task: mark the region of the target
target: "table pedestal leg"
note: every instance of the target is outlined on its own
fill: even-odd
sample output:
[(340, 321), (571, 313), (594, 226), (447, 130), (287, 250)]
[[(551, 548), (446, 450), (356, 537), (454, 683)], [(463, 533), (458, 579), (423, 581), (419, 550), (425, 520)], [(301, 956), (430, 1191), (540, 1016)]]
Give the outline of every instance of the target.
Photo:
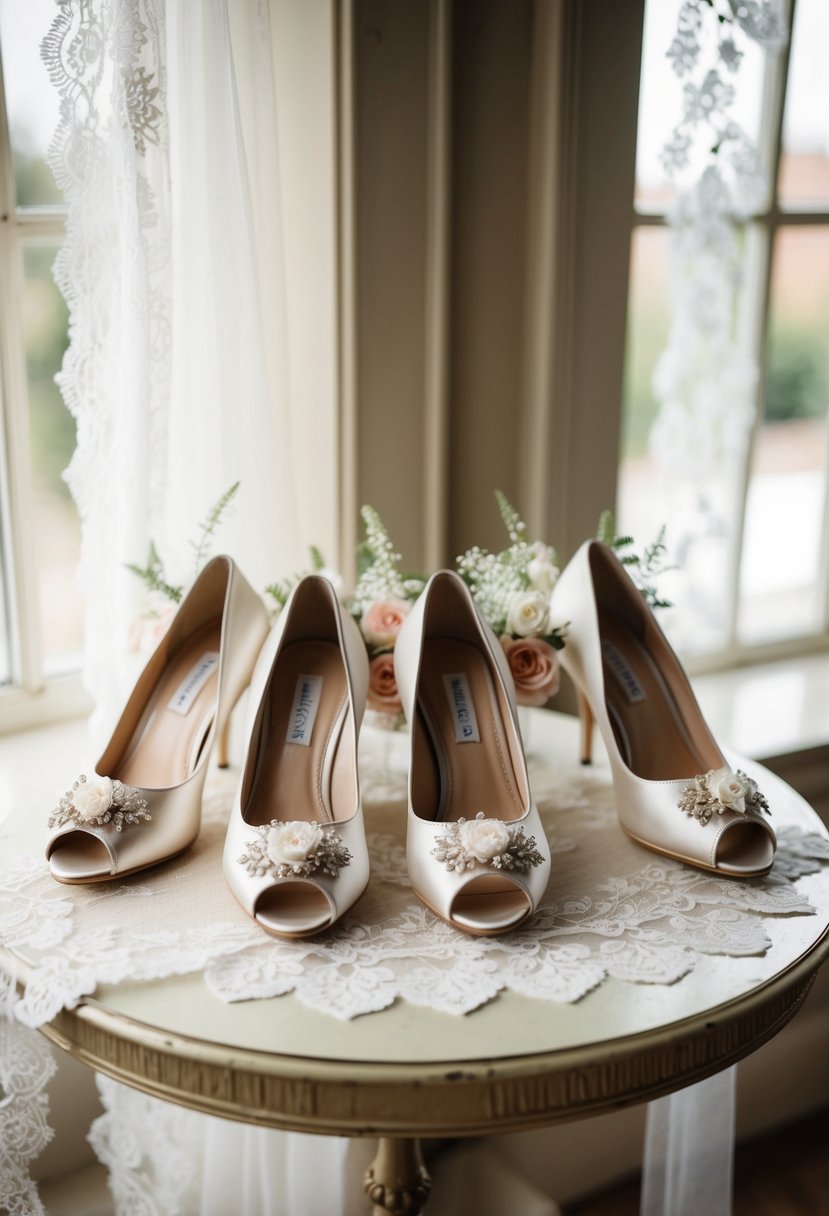
[(431, 1190), (431, 1180), (423, 1162), (419, 1141), (412, 1138), (396, 1138), (384, 1137), (379, 1139), (377, 1154), (365, 1173), (364, 1188), (373, 1205), (373, 1216), (419, 1216)]

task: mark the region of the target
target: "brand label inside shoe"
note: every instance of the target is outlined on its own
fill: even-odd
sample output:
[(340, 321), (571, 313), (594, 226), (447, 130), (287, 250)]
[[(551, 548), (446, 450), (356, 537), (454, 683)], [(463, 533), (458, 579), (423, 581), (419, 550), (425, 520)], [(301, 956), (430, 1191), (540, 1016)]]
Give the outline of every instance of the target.
[(635, 675), (628, 665), (623, 655), (609, 640), (603, 640), (602, 645), (602, 651), (606, 662), (609, 666), (626, 696), (629, 703), (644, 702), (647, 698)]
[(442, 678), (448, 701), (452, 712), (455, 730), (455, 738), (458, 743), (481, 742), (468, 681), (466, 673), (445, 673)]
[(219, 652), (206, 652), (193, 667), (179, 686), (168, 704), (168, 709), (183, 716), (189, 712), (198, 695), (218, 666), (219, 660)]
[(286, 742), (308, 747), (310, 743), (322, 693), (323, 676), (301, 674), (298, 678), (291, 710), (286, 738)]

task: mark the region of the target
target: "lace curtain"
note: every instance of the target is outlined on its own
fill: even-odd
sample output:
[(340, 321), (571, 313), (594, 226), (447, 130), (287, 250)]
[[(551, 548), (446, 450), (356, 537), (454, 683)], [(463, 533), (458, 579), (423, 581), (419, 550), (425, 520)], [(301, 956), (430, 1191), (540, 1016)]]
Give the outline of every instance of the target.
[(172, 581), (187, 583), (194, 572), (190, 537), (213, 503), (237, 479), (243, 484), (221, 539), (258, 587), (298, 563), (287, 383), (285, 297), (274, 81), (268, 0), (211, 0), (168, 4), (163, 0), (62, 0), (42, 53), (60, 97), (60, 123), (49, 155), (68, 206), (67, 237), (54, 271), (70, 310), (70, 344), (58, 382), (77, 424), (77, 447), (66, 476), (83, 521), (80, 580), (86, 599), (85, 679), (96, 701), (97, 734), (107, 729), (133, 678), (131, 628), (143, 607), (143, 589), (124, 563), (145, 564), (152, 540)]

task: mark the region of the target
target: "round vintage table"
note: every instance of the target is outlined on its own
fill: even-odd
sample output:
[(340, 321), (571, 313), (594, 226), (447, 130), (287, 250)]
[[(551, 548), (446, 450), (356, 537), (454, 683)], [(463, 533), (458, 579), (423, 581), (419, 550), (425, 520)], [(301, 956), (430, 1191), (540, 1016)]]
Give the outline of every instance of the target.
[[(379, 1137), (379, 1149), (364, 1184), (376, 1212), (420, 1212), (431, 1185), (420, 1155), (419, 1138), (480, 1136), (571, 1120), (659, 1096), (705, 1078), (748, 1055), (783, 1028), (799, 1009), (829, 948), (829, 869), (810, 893), (817, 915), (775, 918), (773, 943), (764, 956), (745, 959), (703, 956), (687, 977), (672, 985), (638, 984), (609, 979), (576, 1004), (555, 1004), (506, 992), (473, 1013), (460, 1017), (402, 1003), (345, 1022), (307, 1008), (291, 995), (227, 1005), (209, 993), (200, 974), (103, 989), (41, 1029), (54, 1043), (96, 1070), (160, 1098), (215, 1115), (259, 1125), (312, 1133)], [(774, 821), (826, 834), (820, 820), (801, 798), (771, 773), (764, 773), (763, 786), (774, 807)], [(551, 713), (533, 721), (533, 744), (546, 729), (545, 752), (573, 755), (577, 722)], [(25, 984), (25, 964), (16, 959), (17, 977)]]

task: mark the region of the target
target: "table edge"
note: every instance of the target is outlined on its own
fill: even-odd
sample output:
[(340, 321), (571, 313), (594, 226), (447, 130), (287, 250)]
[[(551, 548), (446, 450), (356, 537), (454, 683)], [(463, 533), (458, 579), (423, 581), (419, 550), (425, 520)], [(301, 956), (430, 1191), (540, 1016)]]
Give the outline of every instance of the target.
[[(829, 948), (829, 926), (811, 948), (775, 977), (747, 994), (667, 1026), (592, 1045), (502, 1057), (438, 1062), (352, 1061), (287, 1055), (209, 1042), (158, 1029), (125, 1014), (114, 1012), (91, 997), (39, 1028), (51, 1041), (89, 1066), (149, 1094), (208, 1113), (259, 1125), (320, 1134), (461, 1136), (524, 1129), (572, 1119), (654, 1098), (702, 1079), (743, 1058), (780, 1031), (798, 1011)], [(25, 964), (12, 955), (17, 982), (25, 987)]]

